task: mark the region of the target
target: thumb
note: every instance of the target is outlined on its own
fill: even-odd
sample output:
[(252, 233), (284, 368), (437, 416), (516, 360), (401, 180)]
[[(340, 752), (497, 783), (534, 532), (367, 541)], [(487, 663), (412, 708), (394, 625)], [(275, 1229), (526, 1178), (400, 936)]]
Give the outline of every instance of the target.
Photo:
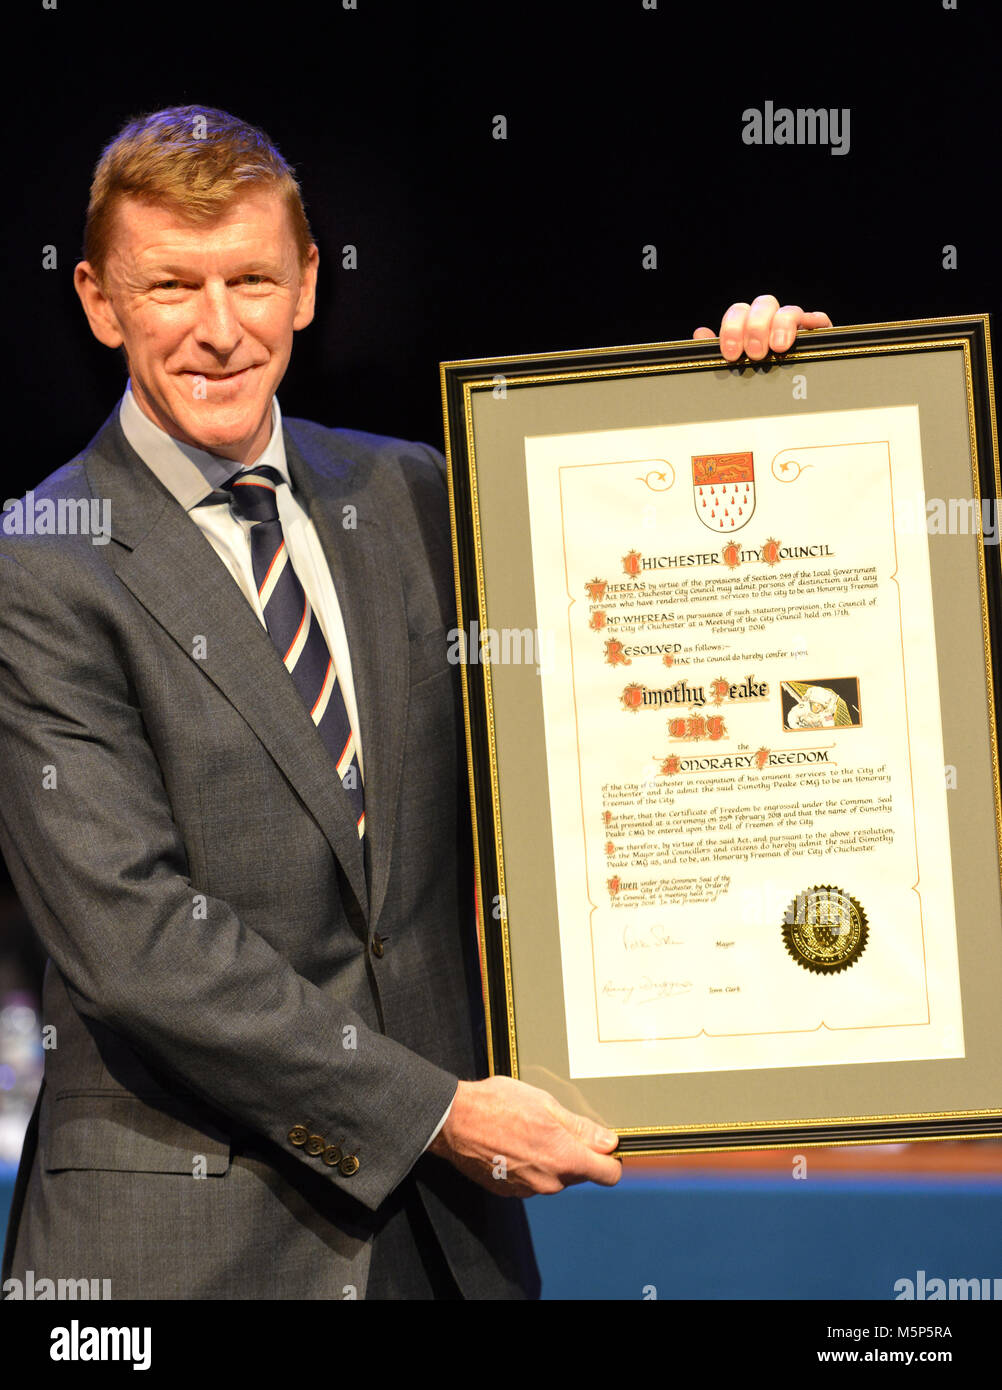
[(609, 1153), (618, 1146), (619, 1136), (614, 1132), (582, 1115), (564, 1110), (558, 1117), (563, 1125), (582, 1143), (595, 1151)]

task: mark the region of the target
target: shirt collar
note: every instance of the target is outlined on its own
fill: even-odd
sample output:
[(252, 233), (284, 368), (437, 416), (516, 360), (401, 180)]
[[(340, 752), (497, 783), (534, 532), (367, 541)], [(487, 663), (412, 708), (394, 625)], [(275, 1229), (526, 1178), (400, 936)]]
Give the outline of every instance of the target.
[[(129, 381), (119, 407), (119, 420), (127, 441), (143, 461), (186, 510), (190, 510), (241, 469), (233, 460), (223, 458), (178, 441), (151, 420), (136, 403)], [(273, 396), (271, 434), (266, 448), (251, 466), (269, 465), (277, 470), (287, 484), (291, 485), (284, 445), (281, 413), (277, 398)]]

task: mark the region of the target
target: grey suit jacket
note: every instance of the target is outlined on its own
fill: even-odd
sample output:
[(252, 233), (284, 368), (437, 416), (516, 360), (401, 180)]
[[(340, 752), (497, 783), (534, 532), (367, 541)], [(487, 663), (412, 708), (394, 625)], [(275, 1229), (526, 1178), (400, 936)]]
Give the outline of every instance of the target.
[(21, 899), (50, 957), (44, 989), (44, 1023), (54, 1025), (42, 1092), (21, 1163), (3, 1275), (110, 1279), (114, 1298), (362, 1298), (372, 1241), (387, 1197), (410, 1171), (459, 1287), (471, 1298), (534, 1297), (539, 1285), (521, 1203), (485, 1192), (422, 1148), (462, 1078), (483, 1075), (465, 779), (458, 673), (445, 656), (455, 609), (443, 459), (427, 446), (285, 420), (289, 470), (327, 553), (350, 641), (365, 760), (365, 851), (327, 752), (269, 637), (204, 536), (126, 442), (114, 413), (85, 452), (35, 489), (35, 499), (108, 499), (112, 541), (95, 546), (88, 535), (0, 535), (0, 843)]

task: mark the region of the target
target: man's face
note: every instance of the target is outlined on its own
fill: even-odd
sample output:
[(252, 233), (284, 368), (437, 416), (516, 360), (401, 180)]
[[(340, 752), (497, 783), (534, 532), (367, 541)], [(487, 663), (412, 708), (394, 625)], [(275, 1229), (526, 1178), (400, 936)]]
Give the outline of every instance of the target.
[(136, 403), (151, 419), (179, 441), (242, 463), (252, 463), (269, 440), (271, 401), (288, 365), (294, 332), (313, 318), (318, 253), (313, 246), (307, 265), (301, 269), (286, 205), (278, 192), (260, 186), (239, 196), (211, 223), (189, 223), (176, 209), (127, 196), (116, 210), (112, 243), (101, 285), (86, 261), (76, 268), (76, 285), (96, 337), (109, 346), (125, 346)]

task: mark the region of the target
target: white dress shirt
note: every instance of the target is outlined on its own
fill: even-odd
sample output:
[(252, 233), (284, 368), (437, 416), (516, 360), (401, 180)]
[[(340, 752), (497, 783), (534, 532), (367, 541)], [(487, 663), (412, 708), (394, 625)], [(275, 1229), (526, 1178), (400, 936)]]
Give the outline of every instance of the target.
[[(227, 503), (197, 505), (241, 469), (232, 461), (179, 442), (154, 423), (137, 405), (129, 382), (120, 405), (119, 420), (128, 443), (174, 497), (202, 531), (265, 627), (265, 618), (253, 572), (250, 541), (251, 522), (236, 515)], [(268, 465), (276, 469), (284, 481), (276, 486), (277, 507), (289, 557), (326, 640), (343, 693), (364, 785), (364, 761), (346, 630), (330, 570), (312, 520), (294, 496), (285, 453), (278, 398), (273, 398), (271, 435), (263, 452), (249, 467)], [(424, 1148), (436, 1137), (452, 1109), (451, 1103)]]
[[(129, 384), (121, 402), (119, 419), (128, 442), (183, 507), (208, 540), (255, 611), (262, 626), (267, 626), (254, 577), (249, 536), (253, 523), (236, 515), (226, 503), (202, 506), (196, 505), (241, 469), (239, 464), (177, 441), (153, 422), (137, 405)], [(247, 468), (270, 464), (285, 480), (276, 487), (277, 507), (289, 558), (323, 633), (341, 687), (364, 783), (364, 759), (346, 632), (333, 581), (314, 524), (292, 492), (277, 398), (273, 398), (271, 435), (263, 453)]]

